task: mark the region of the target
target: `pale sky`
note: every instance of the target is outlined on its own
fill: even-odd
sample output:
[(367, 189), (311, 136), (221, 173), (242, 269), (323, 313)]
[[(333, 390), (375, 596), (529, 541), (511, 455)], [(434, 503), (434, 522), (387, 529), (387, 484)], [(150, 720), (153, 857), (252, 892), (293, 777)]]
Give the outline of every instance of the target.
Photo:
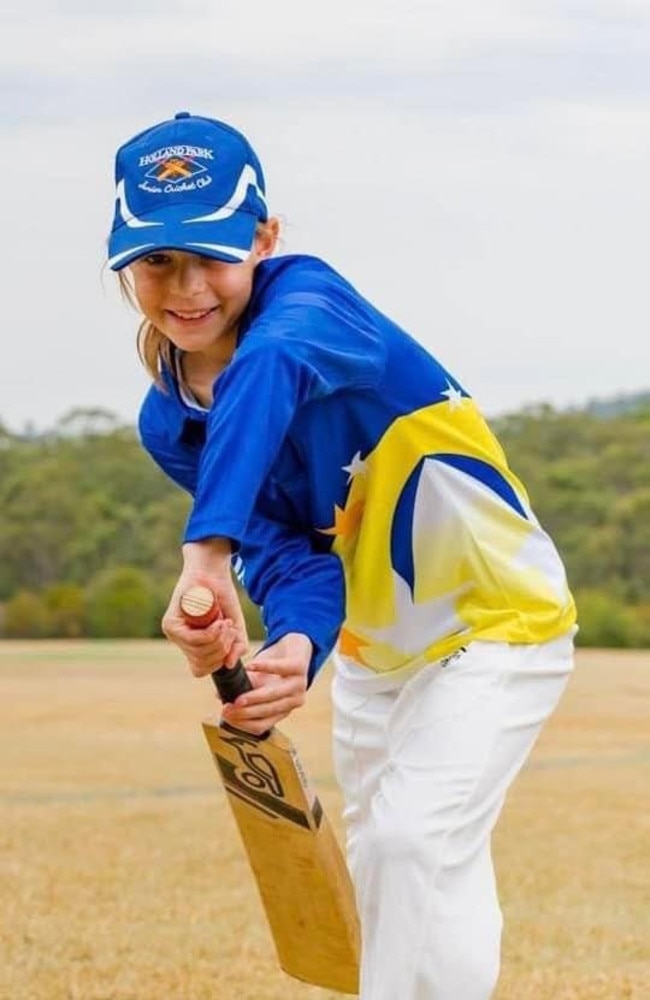
[(120, 300), (114, 274), (104, 269), (106, 239), (113, 212), (114, 149), (133, 134), (182, 110), (223, 119), (246, 133), (264, 165), (270, 208), (284, 220), (283, 252), (310, 252), (327, 260), (438, 357), (492, 416), (542, 402), (564, 407), (623, 392), (650, 389), (647, 246), (650, 229), (650, 0), (322, 0), (253, 0), (239, 4), (217, 0), (117, 0), (97, 11), (85, 0), (5, 0), (0, 20), (0, 105), (4, 156), (0, 187), (5, 350), (0, 372), (0, 422), (17, 431), (30, 422), (45, 430), (75, 407), (105, 407), (132, 424), (148, 382), (134, 351), (137, 316)]

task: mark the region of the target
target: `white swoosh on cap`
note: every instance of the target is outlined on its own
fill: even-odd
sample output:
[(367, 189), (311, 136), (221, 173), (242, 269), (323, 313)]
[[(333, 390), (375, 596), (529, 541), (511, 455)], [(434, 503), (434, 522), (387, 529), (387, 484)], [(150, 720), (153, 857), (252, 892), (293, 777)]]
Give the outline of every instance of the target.
[(164, 224), (160, 222), (144, 221), (133, 214), (128, 205), (126, 198), (124, 178), (117, 184), (116, 197), (119, 204), (119, 210), (126, 225), (132, 228), (159, 226)]
[(234, 247), (209, 243), (187, 241), (185, 246), (209, 250), (226, 253), (243, 261), (250, 257), (251, 250), (245, 251)]
[(266, 206), (266, 199), (258, 181), (257, 175), (253, 167), (248, 164), (243, 168), (234, 191), (227, 203), (215, 211), (206, 215), (184, 220), (185, 223), (211, 222), (221, 221), (232, 216), (238, 210), (245, 199), (249, 185), (252, 185), (263, 202)]
[(112, 267), (123, 259), (131, 255), (139, 253), (156, 245), (150, 242), (137, 246), (133, 247), (125, 251), (119, 253), (108, 259), (108, 266), (112, 268)]

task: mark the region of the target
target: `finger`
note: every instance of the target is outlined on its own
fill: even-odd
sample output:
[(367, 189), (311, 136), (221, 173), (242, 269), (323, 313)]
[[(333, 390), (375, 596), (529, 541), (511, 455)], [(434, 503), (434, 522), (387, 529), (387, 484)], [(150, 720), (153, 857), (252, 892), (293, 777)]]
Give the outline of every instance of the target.
[(223, 714), (226, 720), (236, 725), (239, 721), (244, 722), (267, 719), (271, 717), (285, 716), (295, 709), (301, 706), (303, 702), (301, 698), (294, 695), (286, 695), (260, 704), (256, 703), (243, 706), (234, 703), (223, 706)]
[(275, 684), (265, 684), (255, 688), (239, 696), (234, 703), (238, 709), (244, 709), (250, 706), (271, 705), (282, 699), (289, 698), (304, 700), (305, 696), (305, 688), (299, 681), (291, 682), (284, 679)]
[(193, 674), (198, 677), (204, 676), (223, 666), (227, 661), (232, 652), (235, 636), (232, 630), (223, 630), (221, 634), (212, 638), (210, 642), (196, 646), (185, 643), (179, 644), (187, 660)]
[(306, 669), (304, 664), (291, 657), (264, 657), (262, 653), (260, 656), (253, 658), (247, 666), (248, 671), (252, 673), (257, 672), (267, 674), (275, 674), (279, 676), (288, 677), (294, 675), (306, 675)]
[(224, 665), (230, 668), (235, 667), (240, 660), (245, 657), (248, 651), (248, 642), (238, 633), (236, 633), (236, 637), (232, 646), (223, 661), (223, 665)]
[(305, 704), (307, 690), (305, 684), (298, 680), (294, 683), (289, 683), (285, 680), (279, 685), (265, 686), (246, 693), (243, 703), (238, 702), (238, 707), (245, 709), (251, 706), (262, 706), (266, 705), (273, 709), (277, 703), (285, 699), (291, 699), (294, 707)]
[(193, 649), (200, 650), (205, 650), (207, 654), (213, 650), (215, 654), (224, 655), (230, 650), (233, 642), (237, 640), (237, 634), (232, 628), (222, 627), (206, 635), (205, 630), (192, 629), (188, 631), (176, 632), (173, 638)]
[(266, 732), (291, 713), (295, 706), (289, 704), (272, 712), (267, 711), (262, 714), (252, 716), (238, 713), (237, 711), (222, 712), (222, 719), (236, 729), (244, 729), (261, 733)]
[(232, 622), (228, 619), (216, 621), (203, 628), (194, 628), (184, 622), (163, 622), (163, 629), (167, 638), (180, 646), (183, 651), (197, 651), (214, 649), (214, 652), (221, 656), (225, 656), (230, 650), (235, 640), (241, 644), (241, 637), (236, 631)]
[(202, 656), (191, 655), (185, 654), (193, 674), (198, 677), (204, 677), (229, 664), (227, 662), (228, 656), (224, 651), (219, 650), (211, 651), (208, 655)]
[(201, 644), (217, 633), (223, 625), (223, 620), (215, 621), (210, 625), (203, 628), (197, 628), (190, 626), (183, 615), (165, 614), (162, 620), (162, 628), (166, 635), (176, 638), (179, 637), (190, 639), (197, 644)]
[(233, 728), (259, 737), (264, 736), (270, 732), (277, 723), (287, 716), (269, 717), (270, 718), (260, 721), (242, 721), (237, 723), (226, 720)]
[(197, 660), (193, 658), (187, 658), (191, 673), (198, 678), (207, 677), (223, 665), (223, 658), (212, 656), (208, 659)]
[(215, 580), (212, 585), (212, 589), (216, 600), (222, 614), (232, 620), (237, 628), (248, 641), (246, 624), (237, 594), (231, 581), (229, 580)]

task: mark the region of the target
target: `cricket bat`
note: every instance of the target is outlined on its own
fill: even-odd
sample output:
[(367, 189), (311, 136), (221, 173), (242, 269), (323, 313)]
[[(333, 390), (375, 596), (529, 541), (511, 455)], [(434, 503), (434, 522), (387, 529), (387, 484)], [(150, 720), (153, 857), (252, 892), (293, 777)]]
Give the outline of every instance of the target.
[[(275, 728), (259, 737), (209, 718), (203, 722), (203, 730), (228, 797), (259, 890), (282, 970), (300, 980), (342, 993), (358, 994), (360, 933), (353, 886), (340, 846), (291, 740)], [(181, 608), (188, 624), (201, 628), (220, 615), (211, 590), (205, 586), (190, 587), (181, 598)], [(241, 661), (233, 668), (220, 667), (211, 674), (221, 700), (230, 703), (252, 686)]]

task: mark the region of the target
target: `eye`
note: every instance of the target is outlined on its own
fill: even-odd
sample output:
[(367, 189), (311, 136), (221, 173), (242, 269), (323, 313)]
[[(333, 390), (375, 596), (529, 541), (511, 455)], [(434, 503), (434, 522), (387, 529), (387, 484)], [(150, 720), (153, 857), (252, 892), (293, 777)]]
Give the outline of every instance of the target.
[(159, 267), (167, 265), (171, 263), (171, 256), (163, 252), (157, 252), (144, 256), (141, 260), (151, 267)]

